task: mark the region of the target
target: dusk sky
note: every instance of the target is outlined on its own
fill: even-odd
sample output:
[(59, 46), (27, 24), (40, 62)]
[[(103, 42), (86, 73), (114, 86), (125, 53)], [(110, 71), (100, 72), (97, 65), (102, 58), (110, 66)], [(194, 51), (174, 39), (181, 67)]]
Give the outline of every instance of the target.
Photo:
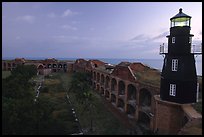
[(67, 58), (110, 58), (159, 59), (163, 57), (159, 55), (159, 45), (168, 41), (166, 37), (169, 33), (170, 23), (170, 18), (174, 16), (179, 12), (179, 8), (182, 8), (184, 13), (192, 17), (191, 26), (191, 34), (194, 34), (193, 41), (194, 44), (202, 44), (202, 2), (121, 2), (57, 2), (43, 2), (22, 2), (18, 3), (8, 2), (3, 2), (2, 7), (2, 57), (24, 57)]

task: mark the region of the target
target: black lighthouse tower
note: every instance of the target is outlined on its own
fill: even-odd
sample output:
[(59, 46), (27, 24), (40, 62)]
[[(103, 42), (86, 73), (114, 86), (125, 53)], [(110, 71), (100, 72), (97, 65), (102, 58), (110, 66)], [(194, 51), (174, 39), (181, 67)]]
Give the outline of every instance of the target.
[(161, 75), (160, 94), (161, 101), (162, 100), (167, 101), (184, 104), (185, 103), (192, 103), (196, 102), (197, 86), (197, 76), (196, 71), (194, 54), (199, 54), (192, 51), (192, 37), (195, 35), (190, 34), (191, 16), (189, 16), (183, 13), (181, 8), (180, 10), (179, 8), (179, 13), (170, 19), (171, 24), (170, 31), (170, 35), (166, 36), (168, 39), (168, 52), (164, 51), (164, 45), (160, 47), (160, 54), (164, 54), (165, 56)]

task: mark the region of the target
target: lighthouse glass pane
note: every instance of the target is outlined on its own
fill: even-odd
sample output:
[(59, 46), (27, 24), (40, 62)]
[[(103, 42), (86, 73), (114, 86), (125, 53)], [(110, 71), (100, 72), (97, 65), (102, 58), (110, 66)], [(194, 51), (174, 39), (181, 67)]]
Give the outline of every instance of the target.
[(172, 59), (172, 71), (177, 71), (178, 67), (178, 59)]
[(170, 96), (176, 96), (176, 84), (170, 84), (170, 88), (169, 93)]
[(190, 18), (182, 17), (181, 18), (177, 18), (172, 20), (171, 23), (171, 27), (179, 26), (183, 27), (181, 26), (190, 26)]

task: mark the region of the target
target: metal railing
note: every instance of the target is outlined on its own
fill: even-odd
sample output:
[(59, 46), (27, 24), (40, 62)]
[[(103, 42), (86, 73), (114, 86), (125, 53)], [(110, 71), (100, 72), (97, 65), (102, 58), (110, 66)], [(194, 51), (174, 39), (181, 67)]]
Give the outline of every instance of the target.
[[(202, 42), (199, 46), (199, 44), (192, 44), (191, 46), (190, 53), (195, 54), (202, 54)], [(159, 54), (167, 54), (168, 52), (168, 44), (164, 44), (164, 42), (161, 46), (160, 44), (160, 49)]]
[(190, 52), (194, 54), (202, 54), (202, 42), (200, 45), (196, 44), (198, 45), (192, 44), (191, 47), (191, 51)]
[(159, 54), (164, 54), (168, 53), (168, 45), (163, 43), (164, 44), (160, 45), (160, 50)]

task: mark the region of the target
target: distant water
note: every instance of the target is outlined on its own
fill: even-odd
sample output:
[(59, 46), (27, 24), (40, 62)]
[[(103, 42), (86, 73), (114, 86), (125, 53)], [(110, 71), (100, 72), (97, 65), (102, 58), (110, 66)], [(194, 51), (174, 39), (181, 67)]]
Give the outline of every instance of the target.
[[(162, 70), (163, 64), (163, 59), (99, 59), (107, 63), (113, 64), (117, 65), (115, 64), (118, 64), (123, 61), (134, 62), (140, 62), (148, 66), (159, 70), (160, 71)], [(201, 75), (202, 77), (202, 60), (196, 60), (196, 67), (197, 75)]]
[[(140, 62), (148, 66), (159, 70), (160, 72), (163, 66), (163, 59), (119, 59), (103, 58), (99, 58), (97, 59), (110, 64), (116, 65), (123, 61), (132, 62)], [(196, 67), (197, 75), (201, 75), (202, 77), (202, 60), (196, 60)], [(39, 60), (43, 60), (47, 58), (41, 57), (37, 57), (33, 58), (25, 57), (25, 59)], [(55, 59), (62, 60), (75, 60), (79, 58), (57, 58)], [(2, 58), (4, 59), (8, 59), (6, 60), (12, 59), (16, 59), (14, 58)], [(90, 59), (94, 59), (92, 58), (83, 58), (88, 60)], [(96, 59), (98, 58), (93, 58)]]

